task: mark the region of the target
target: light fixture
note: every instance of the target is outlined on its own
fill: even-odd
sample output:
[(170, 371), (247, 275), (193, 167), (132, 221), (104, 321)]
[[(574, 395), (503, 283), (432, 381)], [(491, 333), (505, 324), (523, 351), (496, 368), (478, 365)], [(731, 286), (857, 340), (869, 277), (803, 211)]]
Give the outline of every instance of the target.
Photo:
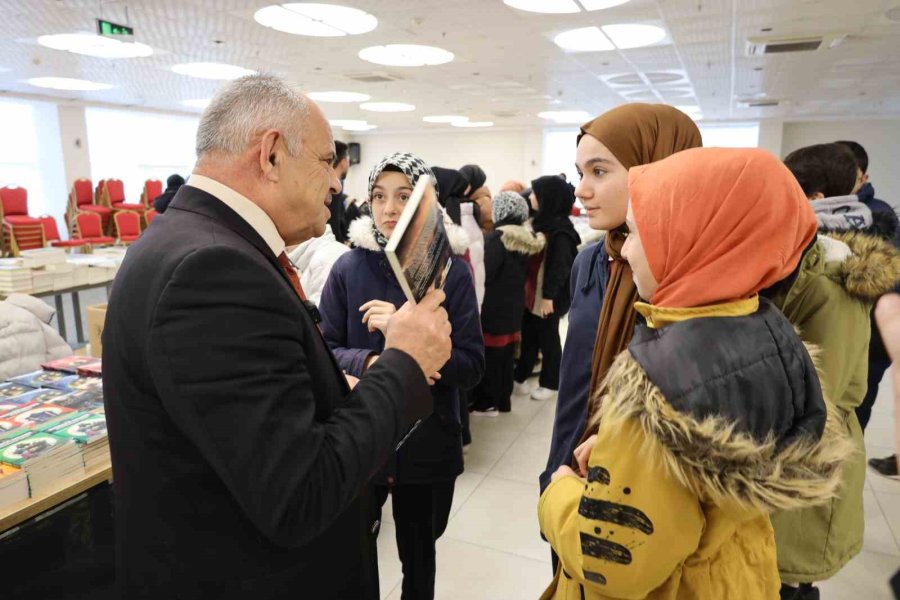
[(591, 119), (594, 115), (586, 111), (576, 110), (563, 110), (559, 111), (545, 111), (538, 114), (540, 118), (553, 121), (560, 124), (578, 124), (583, 123)]
[(504, 0), (504, 4), (514, 8), (526, 11), (547, 14), (568, 14), (581, 12), (582, 8), (587, 11), (593, 11), (605, 9), (621, 5), (631, 0), (578, 0), (578, 4), (573, 0)]
[(310, 92), (306, 95), (313, 100), (319, 102), (348, 103), (363, 102), (370, 100), (370, 96), (362, 93), (341, 91), (328, 91), (324, 92)]
[(39, 77), (26, 80), (27, 83), (34, 86), (43, 88), (70, 91), (92, 91), (107, 90), (113, 88), (113, 85), (101, 83), (81, 79), (58, 77)]
[(237, 66), (228, 64), (211, 62), (198, 62), (196, 63), (185, 63), (173, 65), (170, 69), (176, 73), (204, 79), (221, 80), (232, 80), (246, 75), (250, 75), (256, 72), (254, 71)]
[(618, 24), (599, 27), (594, 26), (565, 31), (555, 36), (554, 42), (563, 49), (572, 52), (587, 52), (630, 49), (647, 46), (657, 43), (665, 38), (666, 34), (664, 29), (656, 25), (638, 24)]
[(657, 43), (664, 39), (666, 35), (665, 30), (660, 27), (654, 25), (640, 24), (615, 24), (602, 26), (602, 31), (612, 42), (618, 49), (629, 49), (647, 46)]
[(482, 121), (478, 122), (468, 121), (451, 122), (451, 126), (455, 127), (466, 128), (473, 128), (492, 127), (495, 123), (488, 121)]
[(600, 28), (594, 26), (589, 27), (580, 28), (567, 31), (559, 34), (554, 38), (554, 42), (561, 48), (573, 52), (584, 52), (605, 51), (614, 50), (615, 47), (609, 39), (601, 32)]
[(441, 124), (460, 122), (464, 122), (468, 121), (468, 117), (456, 115), (437, 115), (433, 116), (427, 116), (423, 118), (423, 121), (429, 123), (443, 123)]
[(376, 112), (407, 112), (415, 110), (415, 105), (398, 102), (367, 102), (360, 105), (360, 108), (367, 111)]
[(361, 50), (357, 56), (365, 61), (380, 65), (406, 67), (441, 65), (450, 62), (455, 58), (453, 53), (438, 47), (420, 45), (398, 44), (368, 47)]
[(205, 109), (210, 103), (212, 99), (190, 99), (188, 100), (184, 100), (181, 104), (194, 108)]
[(133, 42), (125, 42), (91, 33), (83, 32), (40, 36), (37, 40), (38, 44), (51, 49), (66, 51), (77, 54), (110, 59), (147, 57), (153, 54), (153, 48), (144, 44)]
[(319, 37), (336, 37), (362, 34), (374, 30), (378, 24), (377, 18), (363, 10), (338, 5), (314, 3), (288, 3), (279, 5), (270, 5), (255, 12), (254, 19), (261, 25), (283, 32), (292, 34)]

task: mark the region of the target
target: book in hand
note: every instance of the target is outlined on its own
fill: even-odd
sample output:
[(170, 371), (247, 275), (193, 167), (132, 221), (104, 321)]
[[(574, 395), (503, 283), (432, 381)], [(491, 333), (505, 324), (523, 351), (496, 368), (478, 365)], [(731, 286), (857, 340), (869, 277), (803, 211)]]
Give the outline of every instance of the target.
[(72, 374), (76, 374), (79, 367), (92, 364), (101, 360), (97, 358), (86, 356), (71, 356), (49, 362), (41, 366), (45, 371), (59, 371)]
[(403, 211), (385, 249), (387, 259), (407, 299), (415, 303), (419, 301), (432, 289), (442, 289), (451, 261), (451, 247), (443, 222), (443, 213), (438, 203), (433, 184), (428, 177), (421, 177)]

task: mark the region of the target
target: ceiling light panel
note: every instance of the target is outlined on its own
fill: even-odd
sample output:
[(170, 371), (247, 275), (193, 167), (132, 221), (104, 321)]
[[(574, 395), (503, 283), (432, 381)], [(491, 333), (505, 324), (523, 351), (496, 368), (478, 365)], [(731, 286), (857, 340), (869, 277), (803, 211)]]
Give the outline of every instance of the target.
[(568, 14), (581, 12), (581, 9), (575, 0), (504, 0), (504, 4), (513, 8), (525, 11), (546, 14)]
[(578, 0), (585, 10), (590, 11), (601, 10), (623, 5), (631, 0)]
[(37, 38), (38, 44), (51, 49), (66, 51), (81, 55), (112, 59), (136, 58), (149, 56), (153, 54), (153, 49), (145, 44), (124, 42), (118, 40), (89, 33), (70, 33), (66, 34), (45, 35)]
[(468, 121), (468, 117), (456, 115), (436, 115), (432, 116), (427, 116), (423, 118), (423, 121), (429, 123), (442, 123), (444, 124), (449, 123), (464, 122)]
[(455, 58), (453, 53), (438, 47), (417, 45), (391, 44), (393, 45), (375, 46), (362, 49), (358, 54), (359, 58), (372, 63), (381, 65), (402, 67), (431, 66), (449, 63)]
[(377, 18), (359, 9), (331, 4), (307, 3), (289, 3), (267, 6), (255, 12), (254, 19), (261, 25), (289, 34), (317, 37), (337, 37), (367, 33), (375, 29), (378, 24)]
[(239, 66), (221, 63), (203, 62), (196, 63), (187, 63), (177, 64), (171, 67), (171, 70), (176, 73), (204, 79), (219, 80), (232, 80), (246, 75), (250, 75), (256, 72)]
[(450, 124), (454, 127), (467, 128), (479, 128), (492, 127), (495, 123), (488, 121), (481, 121), (477, 122), (469, 121), (463, 121), (459, 122), (455, 122)]
[(599, 27), (594, 26), (570, 30), (559, 34), (554, 38), (554, 42), (561, 48), (570, 52), (590, 52), (614, 50), (615, 46), (612, 43), (601, 31)]
[(649, 46), (657, 43), (665, 39), (666, 33), (664, 29), (655, 25), (639, 24), (615, 24), (602, 26), (602, 31), (612, 42), (618, 49), (629, 49)]
[(415, 110), (415, 105), (397, 102), (367, 102), (360, 105), (361, 109), (373, 112), (409, 112)]
[(365, 102), (371, 99), (370, 95), (361, 93), (341, 91), (328, 91), (324, 92), (310, 92), (306, 95), (311, 99), (318, 102), (343, 103), (354, 103)]
[(115, 87), (109, 84), (99, 83), (81, 79), (58, 77), (39, 77), (26, 80), (28, 84), (41, 88), (71, 91), (92, 91), (107, 90)]

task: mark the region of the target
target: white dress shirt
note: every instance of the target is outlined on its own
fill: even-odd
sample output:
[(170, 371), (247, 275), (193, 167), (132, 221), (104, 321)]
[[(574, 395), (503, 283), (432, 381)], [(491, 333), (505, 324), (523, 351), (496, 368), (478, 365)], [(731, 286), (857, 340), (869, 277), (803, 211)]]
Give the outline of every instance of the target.
[(282, 254), (285, 250), (285, 243), (272, 220), (264, 210), (244, 196), (227, 186), (211, 178), (196, 174), (191, 174), (186, 184), (211, 194), (231, 208), (257, 232), (270, 248), (276, 257)]

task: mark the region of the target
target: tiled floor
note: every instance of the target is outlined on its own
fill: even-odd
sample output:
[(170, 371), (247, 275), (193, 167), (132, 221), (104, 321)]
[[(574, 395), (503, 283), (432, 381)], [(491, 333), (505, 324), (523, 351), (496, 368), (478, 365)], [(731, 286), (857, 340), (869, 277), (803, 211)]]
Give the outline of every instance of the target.
[[(458, 480), (451, 519), (446, 533), (437, 545), (438, 568), (435, 598), (451, 600), (526, 600), (538, 598), (551, 579), (548, 545), (540, 539), (536, 514), (538, 495), (537, 477), (545, 465), (553, 421), (555, 401), (539, 402), (523, 397), (514, 397), (512, 413), (495, 418), (472, 418), (473, 446), (466, 456), (466, 471)], [(865, 492), (866, 534), (863, 552), (833, 579), (820, 585), (823, 600), (891, 600), (886, 581), (900, 566), (900, 482), (885, 479), (870, 473)], [(890, 376), (885, 378), (866, 439), (869, 456), (884, 456), (893, 452), (893, 406), (889, 389)], [(401, 567), (397, 558), (392, 521), (387, 502), (385, 522), (379, 541), (381, 595), (390, 600), (400, 600)]]

